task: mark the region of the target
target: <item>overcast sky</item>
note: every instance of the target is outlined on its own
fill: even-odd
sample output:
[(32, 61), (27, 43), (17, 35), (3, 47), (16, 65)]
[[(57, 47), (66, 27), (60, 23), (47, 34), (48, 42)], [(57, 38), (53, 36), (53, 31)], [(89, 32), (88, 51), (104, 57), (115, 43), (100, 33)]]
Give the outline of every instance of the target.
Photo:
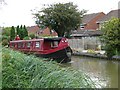
[(55, 3), (62, 2), (60, 3), (72, 2), (78, 6), (79, 10), (83, 10), (84, 9), (89, 11), (86, 13), (93, 13), (102, 12), (107, 13), (111, 11), (112, 10), (118, 9), (118, 3), (120, 0), (6, 0), (4, 1), (8, 4), (6, 5), (1, 5), (0, 8), (0, 26), (13, 26), (11, 25), (15, 26), (19, 25), (23, 24), (21, 25), (31, 26), (35, 25), (35, 22), (33, 18), (32, 11), (30, 10), (35, 10), (33, 9), (39, 10), (43, 7), (44, 3), (45, 5), (49, 4), (53, 4)]

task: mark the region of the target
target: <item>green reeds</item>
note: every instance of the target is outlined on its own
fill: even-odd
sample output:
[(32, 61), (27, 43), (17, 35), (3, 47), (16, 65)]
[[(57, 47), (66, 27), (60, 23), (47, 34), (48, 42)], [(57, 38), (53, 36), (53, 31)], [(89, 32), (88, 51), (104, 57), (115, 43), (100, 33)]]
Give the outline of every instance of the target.
[(56, 64), (59, 64), (53, 61), (44, 61), (44, 58), (39, 58), (32, 55), (27, 56), (27, 55), (21, 53), (16, 51), (14, 51), (10, 49), (3, 48), (2, 51), (3, 51), (2, 56), (2, 87), (5, 88), (95, 88), (94, 84), (89, 77), (82, 73), (82, 72), (70, 69), (71, 68), (63, 68), (58, 65)]

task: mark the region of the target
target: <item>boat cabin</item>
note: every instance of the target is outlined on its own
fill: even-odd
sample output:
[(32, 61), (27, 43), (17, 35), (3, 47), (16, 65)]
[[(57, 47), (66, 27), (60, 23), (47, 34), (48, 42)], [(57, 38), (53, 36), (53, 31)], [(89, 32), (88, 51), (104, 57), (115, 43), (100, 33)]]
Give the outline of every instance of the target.
[[(43, 38), (39, 39), (25, 40), (18, 40), (10, 41), (10, 45), (9, 43), (10, 48), (12, 48), (12, 49), (21, 51), (25, 53), (29, 53), (36, 54), (38, 56), (40, 56), (50, 58), (56, 58), (54, 59), (58, 58), (56, 59), (63, 57), (61, 58), (65, 58), (67, 57), (66, 54), (67, 56), (66, 52), (69, 52), (67, 51), (71, 52), (71, 50), (68, 44), (68, 42), (67, 38), (63, 38), (59, 37), (61, 38)], [(59, 55), (60, 53), (61, 55), (61, 56)], [(63, 55), (64, 54), (66, 55)]]
[(32, 50), (36, 49), (43, 50), (47, 50), (52, 49), (63, 46), (68, 46), (68, 44), (67, 39), (57, 38), (45, 38), (43, 39), (39, 39), (25, 40), (20, 40), (10, 41), (10, 48), (23, 50), (27, 49), (25, 50), (29, 49), (33, 49)]

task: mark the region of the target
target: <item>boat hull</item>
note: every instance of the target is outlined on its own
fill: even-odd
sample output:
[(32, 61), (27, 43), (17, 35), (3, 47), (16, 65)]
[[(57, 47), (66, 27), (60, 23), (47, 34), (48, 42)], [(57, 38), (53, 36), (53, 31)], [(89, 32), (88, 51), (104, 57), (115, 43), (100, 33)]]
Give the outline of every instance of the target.
[(58, 62), (59, 63), (64, 63), (72, 61), (71, 60), (72, 51), (69, 47), (64, 49), (48, 54), (37, 54), (35, 55), (41, 57), (45, 58), (49, 58), (51, 60), (52, 59)]

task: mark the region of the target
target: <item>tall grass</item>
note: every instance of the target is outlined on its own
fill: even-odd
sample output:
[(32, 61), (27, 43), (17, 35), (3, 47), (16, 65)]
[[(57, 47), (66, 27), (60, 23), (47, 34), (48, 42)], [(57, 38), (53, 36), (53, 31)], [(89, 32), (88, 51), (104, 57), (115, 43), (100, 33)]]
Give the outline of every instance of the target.
[(2, 47), (0, 44), (0, 90), (2, 89), (2, 52), (1, 49), (2, 51), (1, 47)]
[(39, 58), (31, 55), (28, 56), (19, 52), (4, 48), (3, 50), (2, 48), (3, 53), (2, 54), (2, 81), (2, 87), (5, 88), (90, 88), (95, 87), (94, 84), (89, 77), (82, 73), (82, 72), (74, 70), (67, 68), (63, 68), (56, 64), (58, 63), (51, 61), (44, 61), (44, 59), (43, 58)]

